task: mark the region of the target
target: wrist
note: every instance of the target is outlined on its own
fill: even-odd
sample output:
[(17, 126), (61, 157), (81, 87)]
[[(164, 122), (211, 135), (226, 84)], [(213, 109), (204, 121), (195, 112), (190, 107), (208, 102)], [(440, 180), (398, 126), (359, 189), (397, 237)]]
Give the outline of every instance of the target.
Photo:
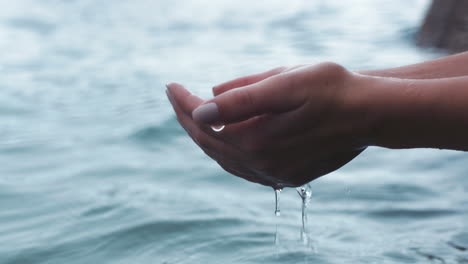
[(381, 131), (383, 120), (385, 115), (381, 106), (381, 101), (384, 97), (382, 90), (386, 81), (385, 78), (363, 75), (353, 71), (351, 75), (351, 80), (348, 85), (346, 100), (346, 104), (350, 106), (350, 111), (352, 114), (353, 123), (352, 128), (355, 132), (354, 134), (358, 142), (363, 146), (377, 146), (381, 136)]
[(432, 89), (427, 85), (427, 81), (409, 80), (392, 78), (372, 77), (368, 77), (363, 88), (364, 97), (363, 104), (366, 108), (369, 122), (369, 131), (370, 145), (396, 149), (427, 147), (437, 147), (440, 142), (436, 141), (434, 133), (435, 125), (440, 119), (434, 111), (437, 111), (438, 89)]
[(406, 142), (404, 133), (406, 125), (409, 121), (415, 110), (415, 109), (409, 109), (409, 105), (415, 107), (413, 98), (414, 93), (405, 80), (381, 77), (374, 77), (369, 81), (369, 85), (365, 86), (366, 92), (366, 103), (372, 123), (370, 125), (371, 129), (370, 134), (372, 141), (372, 145), (389, 148), (409, 148)]

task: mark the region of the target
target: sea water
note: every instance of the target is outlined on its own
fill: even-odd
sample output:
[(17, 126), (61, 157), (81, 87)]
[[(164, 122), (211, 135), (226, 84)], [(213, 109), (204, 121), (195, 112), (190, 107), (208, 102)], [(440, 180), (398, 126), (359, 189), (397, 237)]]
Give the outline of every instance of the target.
[[(274, 217), (272, 188), (251, 183), (226, 173), (197, 147), (179, 125), (164, 92), (164, 84), (173, 81), (182, 83), (195, 94), (207, 99), (212, 97), (211, 87), (230, 79), (284, 65), (335, 61), (350, 69), (381, 68), (413, 63), (443, 55), (414, 47), (413, 38), (429, 1), (379, 0), (275, 1), (212, 1), (204, 0), (158, 1), (136, 0), (104, 1), (17, 0), (0, 2), (0, 264), (110, 263), (256, 263), (436, 263), (439, 257), (447, 263), (465, 263), (467, 258), (468, 232), (467, 220), (468, 192), (468, 157), (462, 152), (431, 150), (392, 150), (369, 148), (353, 161), (339, 170), (312, 182), (314, 194), (307, 210), (309, 218), (306, 227), (315, 249), (304, 246), (300, 237), (302, 227), (301, 202), (294, 188), (285, 188), (281, 194), (281, 217)], [(280, 244), (272, 245), (276, 223)]]

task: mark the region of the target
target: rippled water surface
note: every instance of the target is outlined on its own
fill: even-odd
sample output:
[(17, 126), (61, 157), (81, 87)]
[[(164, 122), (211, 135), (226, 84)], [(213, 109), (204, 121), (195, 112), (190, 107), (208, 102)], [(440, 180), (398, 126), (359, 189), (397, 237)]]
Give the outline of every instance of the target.
[(330, 60), (339, 62), (352, 69), (387, 67), (417, 62), (440, 55), (413, 47), (412, 38), (429, 3), (425, 0), (359, 0), (219, 1), (197, 0), (168, 1), (119, 0), (115, 1), (0, 0), (0, 263), (361, 263), (468, 263), (468, 155), (460, 152), (432, 150), (411, 150), (399, 151), (370, 148), (345, 168), (312, 182), (314, 195), (309, 207), (308, 244), (301, 239), (301, 200), (294, 189), (284, 189), (281, 199), (281, 217), (274, 217), (274, 195), (272, 190), (231, 176), (223, 171), (193, 144), (178, 125), (164, 93), (164, 83), (178, 80), (202, 96), (208, 97), (214, 84), (239, 76), (283, 65)]

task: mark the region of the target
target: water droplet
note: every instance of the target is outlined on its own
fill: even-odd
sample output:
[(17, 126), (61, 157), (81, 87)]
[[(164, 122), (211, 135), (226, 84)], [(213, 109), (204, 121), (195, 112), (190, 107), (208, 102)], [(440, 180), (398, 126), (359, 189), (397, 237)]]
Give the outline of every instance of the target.
[(212, 130), (216, 132), (221, 132), (225, 127), (225, 125), (214, 125), (210, 127), (212, 128)]
[(282, 189), (280, 188), (276, 188), (274, 189), (275, 193), (275, 214), (276, 216), (280, 216), (281, 212), (280, 211), (280, 194)]

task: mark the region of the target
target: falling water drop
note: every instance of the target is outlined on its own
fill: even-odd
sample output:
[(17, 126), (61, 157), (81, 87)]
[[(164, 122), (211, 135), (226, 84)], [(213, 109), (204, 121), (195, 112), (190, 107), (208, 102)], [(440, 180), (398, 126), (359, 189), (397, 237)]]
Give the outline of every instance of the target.
[(282, 188), (278, 188), (278, 187), (274, 189), (275, 193), (275, 214), (276, 216), (280, 216), (281, 212), (280, 211), (280, 194), (282, 190)]
[(221, 132), (225, 127), (225, 125), (214, 125), (210, 127), (212, 128), (212, 130), (216, 132)]

